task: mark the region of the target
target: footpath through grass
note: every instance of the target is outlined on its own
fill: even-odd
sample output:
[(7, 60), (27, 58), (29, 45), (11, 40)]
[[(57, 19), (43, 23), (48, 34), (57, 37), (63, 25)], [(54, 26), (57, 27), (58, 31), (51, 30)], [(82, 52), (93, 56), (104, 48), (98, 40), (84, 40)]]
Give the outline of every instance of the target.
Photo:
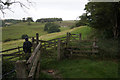
[[(73, 32), (82, 33), (82, 37), (87, 37), (85, 36), (88, 35), (89, 35), (92, 29), (90, 27), (84, 26), (80, 26), (82, 27), (73, 28), (75, 29), (69, 29), (68, 27), (62, 28), (64, 27), (61, 28), (63, 31), (55, 33), (47, 34), (42, 35), (38, 38), (41, 40), (48, 40), (61, 37), (66, 36), (67, 31), (68, 32), (72, 32), (73, 34)], [(17, 47), (20, 46), (22, 46), (24, 41), (23, 39), (19, 39), (21, 40), (16, 40), (7, 42), (3, 42), (2, 45), (2, 49), (4, 50)], [(36, 34), (37, 33), (34, 33), (34, 37)], [(86, 35), (85, 35), (83, 34), (87, 34)]]

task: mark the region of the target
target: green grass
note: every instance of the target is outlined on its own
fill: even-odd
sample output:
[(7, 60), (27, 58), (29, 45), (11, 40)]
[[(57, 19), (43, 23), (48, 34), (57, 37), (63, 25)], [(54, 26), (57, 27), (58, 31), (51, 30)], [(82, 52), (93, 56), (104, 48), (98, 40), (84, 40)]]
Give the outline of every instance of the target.
[[(50, 40), (50, 39), (59, 38), (60, 37), (66, 36), (66, 34), (67, 32), (72, 32), (73, 33), (74, 32), (80, 33), (81, 32), (82, 33), (82, 36), (85, 36), (86, 37), (84, 34), (89, 35), (91, 31), (89, 31), (90, 30), (89, 27), (84, 27), (85, 26), (78, 27), (73, 29), (69, 29), (69, 27), (67, 28), (66, 26), (64, 29), (63, 27), (61, 28), (63, 31), (60, 32), (57, 32), (58, 33), (44, 34), (44, 35), (42, 35), (38, 38), (43, 40)], [(3, 50), (10, 49), (10, 48), (15, 48), (15, 47), (22, 46), (23, 45), (24, 40), (21, 39), (21, 40), (14, 40), (14, 41), (4, 42), (2, 43), (2, 48)], [(35, 33), (34, 33), (34, 36), (35, 36)], [(77, 31), (80, 31), (80, 32)], [(84, 29), (86, 29), (84, 30)], [(82, 30), (81, 30), (82, 29)], [(86, 31), (85, 31), (86, 30)]]
[(98, 59), (83, 58), (79, 57), (81, 58), (78, 57), (69, 59), (64, 59), (60, 61), (58, 61), (56, 60), (57, 54), (58, 53), (54, 52), (54, 50), (48, 50), (47, 54), (44, 54), (43, 52), (41, 59), (41, 69), (44, 70), (50, 70), (52, 69), (59, 72), (56, 73), (56, 75), (61, 75), (62, 78), (117, 78), (118, 76), (118, 63), (114, 61), (111, 60), (107, 61), (106, 59), (106, 61)]
[(87, 37), (91, 36), (92, 32), (93, 32), (91, 27), (84, 26), (84, 28), (79, 29), (71, 32), (71, 33), (76, 34), (77, 34), (81, 33), (82, 35), (82, 39), (86, 39)]
[[(62, 78), (116, 78), (118, 77), (117, 73), (118, 69), (118, 65), (117, 62), (111, 61), (94, 60), (88, 59), (65, 59), (61, 61), (56, 61), (57, 57), (57, 52), (53, 50), (48, 50), (48, 51), (43, 53), (41, 57), (41, 69), (44, 70), (51, 69), (58, 70), (58, 75), (61, 75)], [(76, 34), (81, 33), (82, 33), (82, 38), (85, 39), (91, 35), (92, 30), (91, 28), (86, 26), (79, 27), (72, 29), (67, 28), (69, 27), (61, 27), (62, 32), (55, 33), (49, 34), (48, 34), (45, 32), (43, 32), (43, 26), (44, 24), (37, 23), (37, 26), (36, 23), (33, 23), (32, 26), (27, 26), (27, 24), (22, 24), (24, 25), (17, 24), (13, 26), (14, 27), (8, 30), (7, 28), (11, 28), (9, 27), (5, 28), (7, 29), (9, 33), (13, 34), (11, 29), (13, 29), (13, 31), (17, 29), (19, 31), (20, 31), (22, 34), (24, 30), (29, 30), (25, 32), (30, 36), (35, 36), (35, 33), (38, 32), (40, 35), (40, 37), (39, 38), (43, 40), (48, 40), (60, 37), (66, 36), (66, 33), (69, 32)], [(22, 46), (24, 40), (14, 40), (16, 41), (11, 41), (3, 43), (3, 50), (13, 48), (18, 46)], [(44, 73), (40, 74), (41, 78), (51, 78), (51, 76)], [(30, 28), (21, 29), (18, 27), (16, 28), (17, 25), (19, 25), (22, 27), (20, 28), (28, 27)], [(16, 36), (21, 35), (15, 31), (16, 32), (15, 34), (13, 37), (16, 38), (15, 35), (18, 35)], [(10, 36), (6, 33), (2, 34), (4, 35), (8, 35), (4, 38), (8, 37), (7, 38)], [(16, 29), (14, 29), (15, 26)], [(37, 31), (42, 31), (40, 32)]]
[(38, 23), (32, 23), (32, 25), (28, 25), (27, 23), (18, 23), (20, 24), (16, 24), (8, 27), (3, 27), (2, 30), (2, 40), (5, 41), (7, 39), (21, 39), (21, 37), (23, 34), (27, 34), (30, 38), (31, 37), (35, 36), (35, 33), (39, 33), (39, 35), (43, 35), (48, 33), (44, 31), (44, 24)]
[(58, 69), (64, 78), (116, 78), (117, 76), (117, 68), (118, 68), (116, 63), (107, 61), (94, 61), (87, 59), (78, 60), (80, 59), (76, 60), (64, 60), (56, 65), (56, 69)]
[(60, 26), (69, 27), (75, 24), (77, 22), (72, 20), (66, 20), (68, 21), (64, 21), (54, 22), (56, 23), (60, 25)]
[(119, 48), (118, 47), (118, 40), (110, 39), (99, 39), (98, 45), (101, 53), (102, 53), (104, 57), (117, 58)]
[[(45, 23), (34, 23), (36, 22), (32, 23), (31, 25), (28, 25), (28, 23), (20, 23), (16, 24), (6, 27), (0, 28), (1, 30), (2, 28), (2, 41), (8, 40), (21, 39), (21, 37), (23, 34), (27, 34), (30, 38), (31, 37), (35, 36), (35, 33), (39, 33), (39, 36), (47, 34), (47, 33), (48, 32), (44, 31), (44, 27)], [(73, 22), (75, 21), (69, 21), (71, 22), (67, 21), (61, 21), (61, 23), (59, 24), (59, 22), (54, 22), (60, 25), (62, 26), (66, 26), (67, 27), (62, 27), (60, 28), (62, 32), (63, 31), (70, 29), (68, 26), (70, 23), (70, 25), (75, 23)]]

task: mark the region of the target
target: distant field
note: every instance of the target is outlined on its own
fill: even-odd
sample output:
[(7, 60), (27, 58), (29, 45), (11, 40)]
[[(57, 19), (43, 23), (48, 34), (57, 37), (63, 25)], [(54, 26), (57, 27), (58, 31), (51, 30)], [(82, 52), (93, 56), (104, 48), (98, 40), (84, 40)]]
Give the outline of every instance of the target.
[[(40, 37), (42, 35), (44, 35), (48, 33), (44, 31), (44, 27), (45, 23), (33, 23), (30, 25), (27, 24), (29, 23), (20, 23), (6, 27), (3, 27), (2, 30), (2, 41), (8, 40), (21, 39), (21, 37), (23, 34), (27, 34), (30, 38), (31, 37), (35, 36), (35, 33), (39, 33)], [(59, 28), (62, 30), (60, 31), (68, 30), (71, 28), (68, 26), (74, 25), (75, 21), (62, 21), (60, 22), (54, 22), (60, 25), (61, 26), (63, 27)]]
[(76, 21), (70, 20), (68, 21), (57, 22), (55, 22), (61, 26), (66, 27), (74, 25)]
[(44, 24), (38, 23), (32, 23), (32, 25), (27, 25), (27, 23), (18, 23), (20, 24), (11, 25), (13, 26), (3, 27), (2, 32), (2, 39), (3, 41), (7, 39), (21, 39), (21, 37), (23, 34), (27, 34), (29, 37), (36, 36), (33, 34), (38, 33), (41, 35), (47, 34), (48, 33), (43, 30), (44, 28)]

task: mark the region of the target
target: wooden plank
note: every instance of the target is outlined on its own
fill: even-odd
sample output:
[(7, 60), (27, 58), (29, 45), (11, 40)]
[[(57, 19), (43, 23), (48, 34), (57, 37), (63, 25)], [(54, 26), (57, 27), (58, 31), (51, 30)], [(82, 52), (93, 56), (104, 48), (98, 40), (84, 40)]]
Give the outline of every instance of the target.
[(40, 40), (38, 41), (41, 42), (46, 42), (48, 41)]
[(40, 60), (38, 63), (36, 74), (35, 76), (37, 76), (34, 78), (39, 78), (40, 72)]
[(71, 40), (69, 41), (76, 42), (94, 42), (94, 40)]
[(72, 46), (66, 48), (92, 48), (92, 44), (91, 46)]
[(79, 35), (77, 34), (69, 34), (72, 35)]
[(84, 51), (80, 50), (78, 50), (66, 49), (73, 52), (86, 53), (98, 53), (98, 51), (85, 50), (86, 51), (82, 50)]
[(38, 62), (40, 58), (41, 51), (39, 50), (37, 53), (36, 57), (34, 61), (31, 69), (29, 73), (28, 78), (34, 78), (35, 73)]
[(15, 56), (5, 59), (8, 60), (20, 57), (22, 54), (20, 54)]
[(18, 55), (16, 54), (23, 51), (17, 51), (19, 52), (15, 52), (10, 54), (2, 54), (3, 57), (9, 56), (13, 56)]
[[(17, 49), (18, 49), (18, 47), (16, 48), (14, 48), (1, 51), (0, 52), (1, 53), (14, 50)], [(19, 48), (23, 48), (23, 46), (19, 47)]]
[(35, 56), (37, 52), (38, 52), (41, 46), (41, 43), (39, 43), (33, 52), (30, 58), (28, 59), (27, 64), (30, 64)]

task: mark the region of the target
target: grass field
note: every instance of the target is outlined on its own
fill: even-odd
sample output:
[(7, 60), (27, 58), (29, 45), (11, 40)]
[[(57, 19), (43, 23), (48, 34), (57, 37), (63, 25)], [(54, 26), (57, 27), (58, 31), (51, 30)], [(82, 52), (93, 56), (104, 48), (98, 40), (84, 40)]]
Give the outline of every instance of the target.
[[(8, 40), (21, 39), (21, 37), (23, 34), (27, 34), (30, 38), (31, 37), (35, 36), (35, 33), (39, 33), (40, 37), (42, 35), (48, 34), (46, 33), (48, 32), (44, 31), (44, 27), (45, 23), (34, 23), (36, 22), (32, 23), (31, 25), (28, 25), (28, 23), (20, 23), (16, 24), (6, 27), (0, 28), (1, 30), (2, 28), (2, 41)], [(59, 22), (54, 22), (60, 25), (61, 26), (65, 26), (67, 27), (62, 27), (60, 28), (61, 30), (62, 31), (70, 29), (70, 27), (69, 26), (74, 24), (76, 22), (70, 21), (61, 21), (61, 23)]]
[[(40, 75), (40, 78), (52, 78), (56, 76), (56, 77), (67, 78), (117, 78), (118, 76), (118, 63), (116, 61), (108, 60), (103, 60), (100, 58), (83, 57), (74, 57), (74, 56), (71, 58), (67, 59), (67, 58), (60, 61), (58, 61), (56, 60), (57, 54), (55, 53), (58, 53), (53, 51), (55, 50), (49, 50), (48, 49), (47, 54), (42, 54), (41, 61), (41, 66), (42, 71)], [(50, 75), (52, 74), (47, 73), (48, 70), (53, 70), (55, 71), (55, 75)], [(46, 71), (46, 74), (45, 72)]]
[[(65, 59), (59, 62), (56, 60), (57, 52), (53, 50), (48, 50), (47, 53), (43, 53), (41, 57), (41, 67), (42, 71), (52, 70), (56, 71), (55, 75), (60, 77), (63, 78), (117, 78), (118, 76), (118, 66), (117, 62), (110, 60), (112, 61), (104, 60), (100, 60), (88, 58), (83, 58), (83, 57), (71, 59)], [(28, 27), (30, 28), (20, 29), (19, 28), (15, 26), (21, 24), (17, 24), (13, 26), (14, 27), (10, 29), (7, 29), (11, 27), (7, 27), (4, 29), (6, 29), (5, 31), (9, 30), (8, 31), (8, 33), (6, 32), (3, 35), (6, 35), (8, 39), (10, 33), (13, 34), (11, 29), (16, 30), (21, 32), (18, 34), (18, 32), (14, 31), (16, 32), (14, 36), (11, 37), (19, 39), (21, 37), (19, 36), (24, 33), (21, 31), (29, 30), (25, 32), (27, 33), (26, 34), (33, 36), (35, 36), (36, 31), (37, 32), (41, 35), (40, 36), (39, 39), (46, 40), (48, 40), (60, 37), (66, 36), (66, 33), (69, 32), (76, 34), (81, 33), (82, 33), (82, 38), (85, 39), (91, 35), (92, 33), (92, 28), (85, 26), (78, 27), (73, 29), (69, 29), (69, 27), (61, 27), (61, 30), (63, 31), (60, 32), (48, 34), (47, 33), (43, 31), (43, 28), (44, 24), (37, 23), (37, 26), (36, 23), (33, 23), (32, 26), (27, 26), (27, 24), (23, 24), (22, 22), (21, 28)], [(12, 48), (20, 46), (22, 46), (22, 45), (24, 41), (23, 39), (16, 40), (7, 42), (3, 42), (3, 47), (2, 45), (3, 50)], [(41, 72), (40, 77), (41, 78), (53, 78), (53, 75), (48, 75), (50, 74)], [(105, 45), (108, 46), (113, 45), (112, 43), (109, 45)], [(17, 36), (17, 37), (15, 37), (16, 34)], [(107, 43), (107, 42), (108, 41), (104, 42)], [(42, 31), (40, 32), (37, 31)], [(104, 44), (103, 41), (102, 43)]]
[[(83, 33), (82, 37), (86, 37), (86, 36), (87, 35), (89, 35), (89, 34), (91, 30), (90, 28), (85, 26), (80, 26), (82, 27), (73, 28), (75, 29), (70, 29), (66, 27), (64, 29), (63, 27), (60, 29), (63, 29), (63, 31), (55, 33), (47, 34), (42, 35), (38, 38), (44, 40), (48, 40), (60, 37), (66, 36), (66, 33), (69, 32), (73, 32), (82, 33), (82, 35)], [(7, 42), (3, 42), (2, 47), (3, 50), (12, 48), (20, 46), (22, 46), (24, 41), (23, 39), (19, 39), (21, 40), (16, 40)], [(35, 32), (34, 35), (35, 37)], [(86, 34), (86, 35), (83, 35), (85, 34)]]
[(27, 23), (18, 23), (20, 24), (16, 24), (8, 27), (3, 27), (2, 32), (2, 40), (4, 41), (8, 39), (12, 39), (10, 40), (15, 39), (21, 39), (21, 36), (24, 34), (26, 34), (30, 37), (36, 36), (33, 34), (38, 33), (41, 35), (47, 34), (48, 33), (44, 31), (44, 24), (38, 23), (32, 23), (32, 25), (28, 25)]

